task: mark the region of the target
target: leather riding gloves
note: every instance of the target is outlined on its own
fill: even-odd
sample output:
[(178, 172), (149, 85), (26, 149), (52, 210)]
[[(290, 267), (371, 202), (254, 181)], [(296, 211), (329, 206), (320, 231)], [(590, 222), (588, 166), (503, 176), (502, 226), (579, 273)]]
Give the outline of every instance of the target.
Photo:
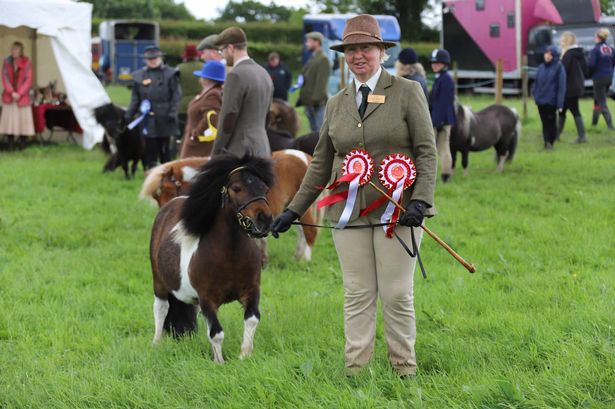
[(424, 217), (424, 213), (428, 206), (425, 202), (418, 200), (411, 200), (406, 209), (405, 213), (402, 214), (399, 221), (399, 224), (404, 226), (411, 227), (418, 227), (422, 224)]
[(299, 215), (291, 210), (287, 209), (282, 212), (283, 213), (274, 220), (271, 229), (271, 233), (274, 238), (278, 238), (280, 233), (283, 233), (289, 230), (292, 225), (292, 222), (299, 218)]

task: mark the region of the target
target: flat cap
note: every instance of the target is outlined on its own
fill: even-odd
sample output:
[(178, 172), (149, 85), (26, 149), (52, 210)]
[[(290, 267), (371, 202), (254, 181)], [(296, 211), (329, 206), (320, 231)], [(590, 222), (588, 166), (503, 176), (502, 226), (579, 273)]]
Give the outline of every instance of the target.
[(215, 45), (216, 39), (217, 41), (218, 36), (217, 34), (213, 34), (206, 37), (198, 44), (197, 49), (198, 51), (202, 51), (208, 49), (218, 49)]
[(306, 38), (308, 38), (319, 41), (321, 45), (324, 44), (324, 37), (322, 33), (315, 31), (313, 31), (306, 34)]
[(229, 27), (224, 30), (219, 34), (217, 39), (215, 42), (215, 47), (221, 47), (230, 44), (239, 44), (247, 42), (247, 38), (245, 32), (241, 28), (237, 27)]

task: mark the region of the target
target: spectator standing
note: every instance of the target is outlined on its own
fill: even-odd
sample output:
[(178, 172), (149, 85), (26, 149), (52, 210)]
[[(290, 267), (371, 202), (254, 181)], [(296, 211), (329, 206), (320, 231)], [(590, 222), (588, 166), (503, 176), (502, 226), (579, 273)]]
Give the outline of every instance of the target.
[(196, 46), (192, 44), (186, 44), (182, 58), (183, 62), (178, 65), (180, 90), (182, 94), (178, 111), (178, 121), (180, 140), (185, 128), (187, 120), (188, 105), (202, 90), (199, 78), (193, 74), (196, 71), (200, 71), (203, 65), (199, 60), (198, 50)]
[[(219, 61), (223, 60), (222, 54), (218, 48), (215, 45), (218, 36), (217, 34), (213, 34), (206, 37), (199, 43), (197, 47), (197, 51), (201, 52), (200, 58), (205, 62), (212, 60)], [(226, 63), (223, 61), (224, 65)]]
[(396, 74), (401, 77), (411, 80), (419, 82), (427, 100), (429, 96), (426, 80), (426, 73), (424, 68), (418, 59), (418, 56), (413, 48), (406, 48), (401, 51), (395, 64)]
[(265, 68), (269, 74), (272, 80), (274, 89), (273, 98), (277, 98), (288, 102), (288, 91), (291, 86), (292, 80), (292, 73), (288, 67), (280, 61), (279, 53), (273, 52), (268, 55), (268, 62)]
[(544, 143), (544, 149), (548, 151), (552, 150), (557, 135), (556, 114), (557, 111), (562, 112), (563, 110), (566, 91), (566, 73), (563, 66), (559, 61), (559, 53), (557, 47), (551, 45), (544, 54), (544, 63), (539, 66), (537, 72), (532, 92), (540, 114)]
[(328, 97), (327, 91), (328, 81), (331, 74), (331, 66), (329, 60), (322, 50), (322, 46), (324, 41), (324, 36), (318, 32), (311, 32), (306, 34), (306, 39), (305, 46), (313, 54), (303, 68), (302, 73), (303, 82), (301, 86), (299, 98), (297, 102), (297, 106), (304, 106), (306, 115), (312, 132), (319, 132), (323, 122), (323, 118), (325, 107)]
[(225, 78), (225, 65), (219, 61), (210, 60), (203, 64), (202, 69), (194, 71), (191, 75), (195, 76), (199, 81), (202, 91), (192, 99), (188, 107), (188, 119), (184, 134), (180, 158), (195, 157), (203, 157), (210, 156), (214, 141), (217, 135), (217, 131), (218, 117), (222, 103), (222, 88)]
[(576, 42), (576, 37), (574, 33), (566, 30), (560, 38), (560, 46), (562, 50), (562, 56), (561, 61), (566, 73), (566, 91), (563, 112), (559, 115), (558, 128), (558, 138), (563, 130), (565, 123), (566, 115), (566, 111), (570, 110), (574, 119), (578, 136), (574, 143), (583, 143), (587, 141), (583, 119), (579, 109), (579, 99), (583, 96), (585, 89), (584, 81), (588, 74), (588, 70), (583, 49)]
[(440, 162), (441, 178), (444, 183), (448, 182), (452, 173), (452, 157), (450, 149), (450, 136), (451, 128), (455, 123), (455, 87), (454, 82), (448, 72), (448, 68), (451, 63), (450, 53), (443, 49), (435, 49), (432, 53), (430, 59), (432, 71), (436, 74), (435, 78), (429, 98), (429, 103), (431, 114), (432, 123), (436, 137), (437, 150)]
[(604, 117), (609, 130), (614, 130), (611, 114), (607, 105), (607, 94), (613, 78), (613, 68), (615, 64), (615, 53), (613, 48), (606, 43), (610, 31), (606, 28), (601, 28), (596, 33), (595, 40), (596, 44), (589, 54), (589, 72), (593, 80), (594, 100), (594, 106), (592, 118), (592, 126), (597, 125), (601, 113)]
[(130, 105), (126, 112), (126, 121), (131, 122), (137, 113), (139, 115), (133, 124), (140, 127), (141, 134), (145, 141), (145, 169), (156, 167), (158, 160), (163, 163), (170, 161), (170, 138), (175, 136), (178, 132), (177, 123), (177, 114), (181, 97), (181, 92), (179, 84), (179, 71), (164, 64), (162, 58), (163, 54), (159, 47), (152, 46), (145, 48), (144, 55), (146, 66), (132, 73), (132, 93)]
[(2, 67), (2, 83), (4, 89), (2, 93), (2, 110), (0, 118), (0, 134), (6, 134), (8, 137), (8, 149), (13, 151), (16, 135), (19, 139), (19, 145), (20, 149), (25, 148), (27, 137), (35, 134), (31, 105), (30, 90), (32, 86), (32, 64), (28, 57), (24, 56), (24, 45), (20, 42), (14, 42), (11, 47), (10, 55), (4, 59)]
[(212, 155), (229, 152), (237, 156), (243, 156), (248, 151), (256, 156), (269, 157), (271, 153), (266, 131), (266, 120), (272, 100), (273, 92), (273, 85), (270, 77), (266, 70), (249, 57), (247, 39), (243, 30), (237, 27), (230, 27), (219, 33), (215, 46), (220, 48), (227, 63), (233, 67), (227, 75), (224, 87), (224, 96), (220, 113), (218, 135), (214, 143)]

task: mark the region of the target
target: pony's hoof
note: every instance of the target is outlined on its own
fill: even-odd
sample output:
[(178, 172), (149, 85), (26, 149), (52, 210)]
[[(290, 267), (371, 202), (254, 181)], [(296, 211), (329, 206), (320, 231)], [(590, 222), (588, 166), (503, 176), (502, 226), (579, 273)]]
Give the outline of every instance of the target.
[(151, 346), (154, 347), (158, 346), (160, 343), (162, 339), (163, 338), (154, 338), (151, 342)]
[(242, 348), (242, 350), (240, 354), (239, 359), (242, 360), (246, 359), (250, 357), (253, 351), (253, 349), (249, 348)]

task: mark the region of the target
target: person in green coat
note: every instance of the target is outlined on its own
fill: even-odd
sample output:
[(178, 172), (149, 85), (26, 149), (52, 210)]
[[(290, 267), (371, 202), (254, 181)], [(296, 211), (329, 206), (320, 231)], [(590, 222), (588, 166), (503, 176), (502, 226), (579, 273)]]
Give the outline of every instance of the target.
[[(344, 330), (346, 339), (345, 358), (348, 375), (354, 375), (369, 363), (374, 349), (376, 326), (377, 298), (381, 299), (385, 334), (391, 366), (402, 377), (415, 375), (417, 367), (415, 353), (416, 326), (413, 299), (413, 276), (416, 257), (410, 257), (396, 239), (389, 236), (390, 228), (407, 243), (412, 243), (413, 234), (418, 248), (422, 235), (421, 225), (425, 216), (435, 215), (434, 196), (437, 162), (435, 138), (426, 98), (419, 83), (391, 75), (381, 67), (387, 49), (396, 44), (382, 40), (379, 25), (372, 15), (359, 15), (348, 20), (344, 29), (343, 42), (330, 48), (344, 53), (345, 60), (354, 77), (352, 82), (328, 101), (318, 143), (314, 152), (314, 157), (299, 189), (286, 210), (274, 220), (271, 231), (275, 237), (289, 229), (293, 221), (306, 212), (328, 184), (331, 188), (325, 201), (351, 188), (342, 182), (335, 189), (330, 184), (344, 174), (342, 168), (347, 155), (369, 155), (373, 160), (373, 168), (351, 166), (350, 172), (371, 177), (371, 181), (382, 190), (389, 190), (391, 179), (396, 191), (408, 181), (412, 174), (399, 165), (390, 165), (398, 157), (406, 164), (412, 159), (416, 170), (414, 183), (406, 189), (400, 202), (405, 209), (396, 226), (394, 216), (389, 216), (387, 201), (377, 202), (383, 196), (368, 183), (358, 185), (354, 206), (349, 198), (326, 207), (325, 218), (337, 224), (333, 232), (333, 239), (342, 269), (344, 292)], [(384, 183), (379, 170), (381, 164), (389, 164), (391, 172), (382, 172)], [(371, 214), (360, 211), (372, 207)]]
[(173, 150), (172, 155), (173, 157), (177, 151), (177, 148), (181, 142), (181, 135), (183, 135), (187, 120), (188, 104), (201, 92), (202, 88), (197, 77), (192, 72), (202, 69), (202, 64), (199, 60), (199, 55), (197, 48), (194, 44), (186, 44), (182, 58), (183, 62), (176, 67), (179, 72), (179, 83), (182, 94), (178, 111), (178, 116), (179, 134), (176, 138), (176, 145)]
[(312, 55), (302, 70), (302, 77), (303, 81), (297, 102), (297, 106), (304, 106), (305, 111), (312, 132), (319, 132), (322, 125), (325, 106), (328, 98), (327, 89), (328, 81), (331, 74), (331, 66), (329, 60), (321, 48), (325, 37), (320, 32), (311, 32), (306, 34), (306, 40), (305, 45), (308, 50), (312, 52)]

